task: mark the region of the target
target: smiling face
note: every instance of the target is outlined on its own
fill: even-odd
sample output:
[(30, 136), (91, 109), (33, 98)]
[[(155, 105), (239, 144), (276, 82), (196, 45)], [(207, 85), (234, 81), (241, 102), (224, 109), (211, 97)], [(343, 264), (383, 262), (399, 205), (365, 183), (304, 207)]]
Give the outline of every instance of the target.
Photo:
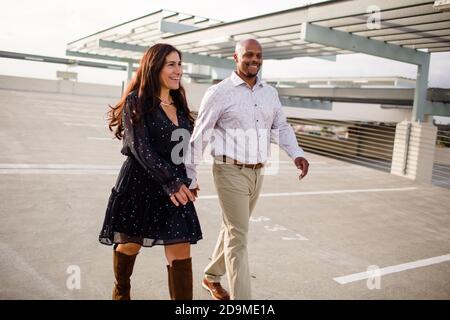
[(161, 89), (166, 90), (177, 90), (180, 86), (180, 82), (182, 74), (182, 67), (181, 60), (178, 53), (175, 50), (166, 56), (164, 65), (159, 75), (159, 80), (161, 85)]
[(256, 77), (261, 67), (263, 61), (262, 56), (262, 50), (261, 46), (258, 41), (252, 39), (248, 39), (237, 44), (236, 48), (236, 52), (234, 54), (234, 59), (236, 63), (237, 67), (237, 72), (239, 76), (245, 80), (255, 80)]

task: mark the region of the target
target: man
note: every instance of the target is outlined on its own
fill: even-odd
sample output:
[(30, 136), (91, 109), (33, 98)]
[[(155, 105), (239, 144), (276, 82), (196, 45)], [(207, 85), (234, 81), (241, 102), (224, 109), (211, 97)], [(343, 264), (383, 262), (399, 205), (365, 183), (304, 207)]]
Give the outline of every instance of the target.
[[(240, 299), (251, 299), (251, 290), (247, 251), (247, 238), (250, 215), (254, 208), (260, 193), (263, 177), (260, 172), (269, 155), (270, 140), (274, 133), (278, 135), (277, 143), (293, 160), (297, 168), (301, 170), (300, 179), (306, 176), (309, 164), (298, 144), (292, 128), (287, 124), (276, 89), (261, 81), (257, 76), (263, 62), (261, 45), (255, 39), (248, 39), (236, 43), (234, 58), (237, 67), (230, 77), (211, 87), (207, 91), (201, 103), (197, 120), (187, 153), (194, 156), (194, 160), (186, 161), (187, 176), (193, 180), (190, 189), (196, 189), (196, 163), (213, 135), (211, 150), (216, 161), (213, 165), (213, 174), (223, 217), (220, 233), (211, 261), (204, 271), (203, 287), (210, 292), (213, 298), (217, 300)], [(220, 277), (227, 273), (230, 295), (220, 284)]]

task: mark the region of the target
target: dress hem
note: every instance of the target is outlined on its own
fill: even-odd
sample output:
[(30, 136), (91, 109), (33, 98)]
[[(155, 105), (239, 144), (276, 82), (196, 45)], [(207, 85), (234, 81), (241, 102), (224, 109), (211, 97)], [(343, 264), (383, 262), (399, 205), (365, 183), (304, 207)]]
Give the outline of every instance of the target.
[(107, 237), (99, 237), (99, 241), (101, 244), (111, 246), (116, 244), (135, 243), (140, 245), (144, 247), (152, 247), (156, 245), (168, 245), (182, 243), (186, 243), (195, 244), (202, 239), (202, 235), (195, 239), (167, 239), (167, 240), (155, 238), (156, 239), (136, 236), (129, 236), (123, 233), (115, 232), (113, 238)]

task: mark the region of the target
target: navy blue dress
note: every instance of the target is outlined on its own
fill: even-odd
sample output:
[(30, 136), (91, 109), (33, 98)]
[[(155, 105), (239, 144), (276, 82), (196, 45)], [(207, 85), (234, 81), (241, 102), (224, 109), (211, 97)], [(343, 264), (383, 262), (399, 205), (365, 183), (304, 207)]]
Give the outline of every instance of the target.
[[(184, 132), (192, 132), (192, 127), (184, 111), (177, 109), (178, 127), (169, 119), (163, 110), (159, 107), (152, 111), (143, 113), (137, 123), (133, 123), (131, 114), (135, 113), (139, 100), (136, 93), (132, 92), (127, 97), (123, 115), (124, 135), (122, 153), (127, 156), (110, 195), (102, 229), (99, 236), (99, 242), (108, 245), (131, 242), (140, 244), (147, 247), (186, 242), (194, 244), (202, 238), (202, 233), (194, 205), (189, 201), (184, 207), (181, 203), (177, 208), (168, 197), (178, 191), (182, 184), (189, 186), (191, 180), (187, 178), (185, 166), (182, 162), (178, 164), (173, 162), (171, 156), (174, 149), (182, 159), (183, 148), (180, 148), (180, 140), (172, 141), (172, 132), (177, 129), (185, 129)], [(188, 137), (182, 142), (187, 143)]]

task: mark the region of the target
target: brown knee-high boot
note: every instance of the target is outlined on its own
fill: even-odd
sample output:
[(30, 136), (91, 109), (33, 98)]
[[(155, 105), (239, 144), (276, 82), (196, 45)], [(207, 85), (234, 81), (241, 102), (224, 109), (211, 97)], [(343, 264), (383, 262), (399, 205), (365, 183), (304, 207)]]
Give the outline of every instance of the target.
[(193, 284), (192, 265), (191, 258), (181, 260), (173, 260), (170, 268), (172, 283), (172, 285), (169, 284), (169, 289), (172, 288), (172, 300), (193, 300)]
[(132, 274), (135, 261), (137, 254), (133, 255), (128, 255), (118, 252), (114, 248), (114, 255), (113, 262), (115, 279), (116, 279), (112, 294), (112, 300), (130, 300), (130, 290), (131, 286), (130, 282), (130, 278)]

